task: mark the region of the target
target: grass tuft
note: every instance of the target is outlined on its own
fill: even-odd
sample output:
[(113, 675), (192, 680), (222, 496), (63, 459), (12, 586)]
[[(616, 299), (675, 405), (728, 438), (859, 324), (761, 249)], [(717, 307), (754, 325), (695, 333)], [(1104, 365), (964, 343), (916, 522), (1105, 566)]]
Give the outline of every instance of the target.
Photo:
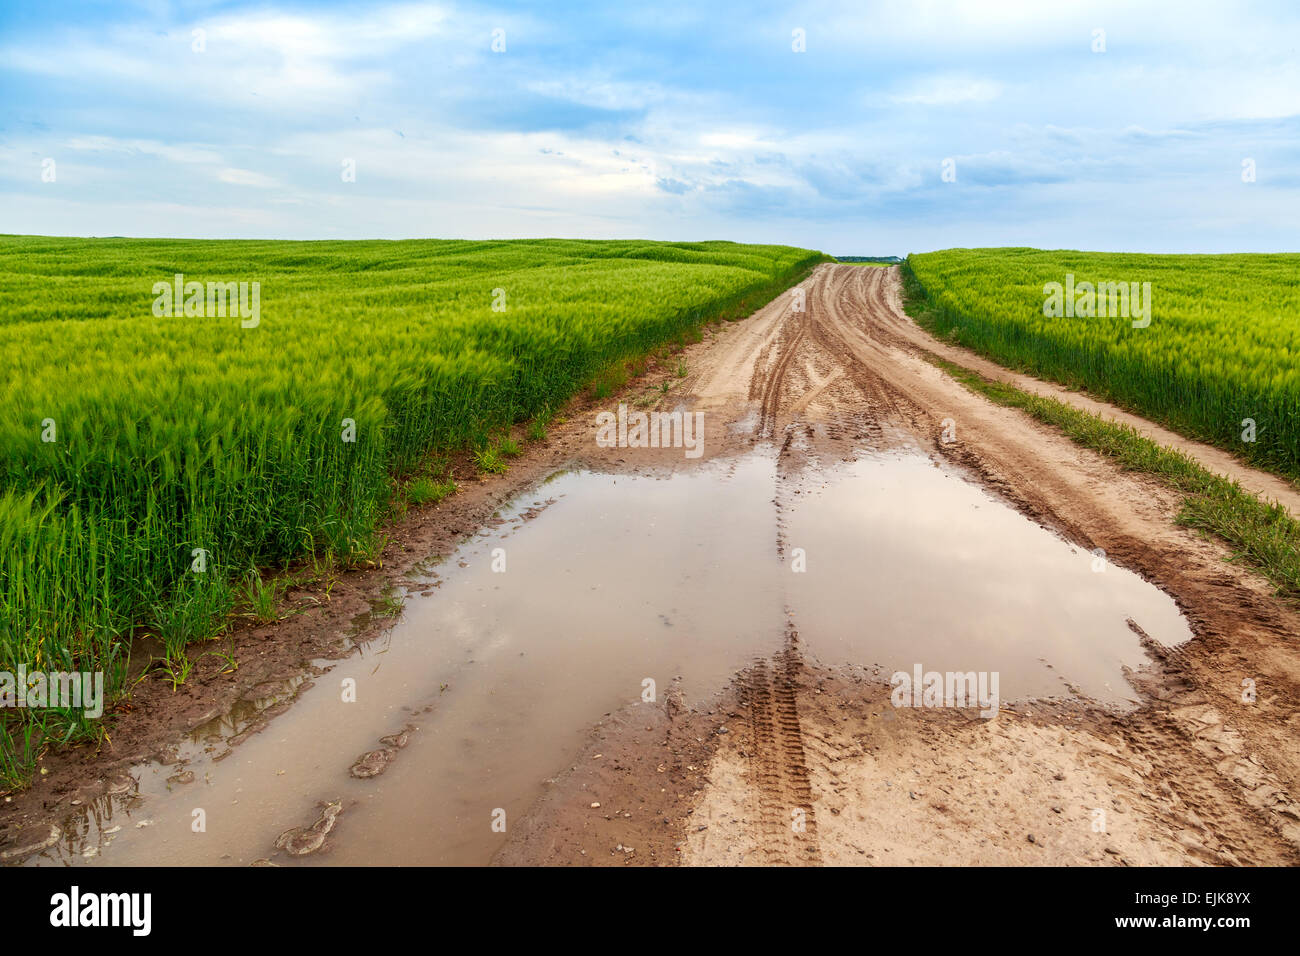
[(1281, 505), (1264, 502), (1225, 477), (1210, 472), (1183, 453), (1164, 447), (1124, 424), (1110, 422), (1059, 401), (1032, 394), (1003, 382), (991, 381), (965, 367), (928, 355), (928, 360), (968, 388), (1002, 405), (1021, 409), (1039, 421), (1055, 427), (1072, 440), (1107, 457), (1126, 470), (1152, 475), (1185, 496), (1177, 522), (1211, 533), (1234, 548), (1234, 558), (1262, 573), (1287, 597), (1300, 599), (1300, 525)]

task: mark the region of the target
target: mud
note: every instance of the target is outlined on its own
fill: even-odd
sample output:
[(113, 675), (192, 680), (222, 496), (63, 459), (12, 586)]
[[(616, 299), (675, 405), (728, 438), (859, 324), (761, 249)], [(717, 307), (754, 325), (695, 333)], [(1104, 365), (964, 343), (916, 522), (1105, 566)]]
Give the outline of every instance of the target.
[(275, 848), (295, 857), (307, 856), (321, 849), (343, 811), (342, 802), (332, 802), (325, 805), (316, 821), (306, 828), (293, 828), (282, 833), (275, 842)]

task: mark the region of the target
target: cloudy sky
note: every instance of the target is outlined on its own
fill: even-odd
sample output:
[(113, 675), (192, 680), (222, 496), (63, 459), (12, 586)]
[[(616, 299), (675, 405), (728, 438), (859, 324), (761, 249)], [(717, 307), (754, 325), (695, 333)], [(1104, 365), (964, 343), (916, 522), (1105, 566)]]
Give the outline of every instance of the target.
[(1300, 240), (1300, 4), (1234, 2), (868, 2), (778, 4), (721, 0), (585, 3), (170, 2), (159, 0), (69, 3), (0, 1), (0, 232), (63, 235), (328, 238), (576, 236), (783, 242), (841, 254), (896, 254), (957, 246), (1028, 245), (1050, 248), (1187, 252), (1297, 250)]

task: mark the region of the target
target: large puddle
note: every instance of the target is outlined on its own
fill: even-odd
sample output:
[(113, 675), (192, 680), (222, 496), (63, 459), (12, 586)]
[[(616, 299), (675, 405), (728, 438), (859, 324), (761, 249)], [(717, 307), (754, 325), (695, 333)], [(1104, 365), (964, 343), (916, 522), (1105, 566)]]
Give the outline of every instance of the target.
[[(1146, 662), (1129, 619), (1162, 644), (1176, 644), (1191, 635), (1170, 597), (1135, 576), (1062, 541), (955, 474), (914, 453), (891, 454), (779, 481), (770, 450), (668, 477), (571, 472), (556, 476), (502, 512), (501, 519), (427, 572), (429, 582), (412, 592), (396, 626), (299, 692), (292, 708), (232, 750), (225, 739), (271, 698), (193, 736), (178, 765), (137, 767), (138, 790), (106, 797), (57, 844), (30, 862), (84, 864), (249, 864), (267, 858), (281, 864), (485, 864), (506, 838), (491, 827), (498, 810), (514, 821), (577, 756), (591, 727), (607, 713), (639, 701), (648, 678), (662, 695), (676, 678), (688, 701), (709, 697), (752, 660), (780, 650), (791, 615), (807, 654), (827, 664), (851, 663), (893, 670), (997, 671), (1002, 700), (1079, 694), (1119, 707), (1134, 697), (1122, 670)], [(331, 800), (344, 803), (326, 854), (291, 859), (273, 848), (283, 830), (312, 823)], [(382, 775), (358, 780), (348, 773), (354, 760), (409, 724), (417, 728)]]

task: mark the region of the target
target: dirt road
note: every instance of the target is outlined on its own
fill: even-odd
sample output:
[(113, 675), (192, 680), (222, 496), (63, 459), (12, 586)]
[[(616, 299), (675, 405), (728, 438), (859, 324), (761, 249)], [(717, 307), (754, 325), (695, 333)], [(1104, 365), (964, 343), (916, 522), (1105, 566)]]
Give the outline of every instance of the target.
[[(622, 863), (678, 859), (685, 863), (1294, 864), (1300, 861), (1300, 705), (1300, 618), (1254, 576), (1228, 563), (1223, 548), (1173, 524), (1178, 498), (1146, 477), (1128, 474), (1018, 412), (974, 396), (918, 355), (924, 349), (988, 372), (988, 363), (933, 340), (900, 312), (898, 270), (825, 264), (805, 283), (805, 312), (785, 295), (691, 355), (690, 406), (727, 425), (713, 430), (710, 456), (731, 456), (768, 442), (778, 447), (777, 515), (795, 500), (797, 476), (813, 462), (849, 460), (865, 451), (916, 442), (938, 460), (950, 461), (1023, 513), (1076, 544), (1138, 573), (1175, 599), (1196, 637), (1172, 650), (1142, 637), (1153, 662), (1129, 679), (1144, 697), (1140, 708), (1123, 714), (1081, 700), (1005, 708), (991, 721), (950, 709), (895, 709), (880, 676), (821, 664), (804, 652), (793, 617), (785, 651), (740, 673), (728, 695), (695, 711), (679, 709), (664, 729), (599, 733), (592, 746), (625, 769), (615, 774), (580, 761), (559, 791), (547, 795), (500, 862), (604, 860), (609, 846), (638, 846), (638, 855), (609, 854)], [(1295, 491), (1212, 450), (1169, 439), (1217, 469), (1294, 507)], [(662, 830), (634, 827), (589, 811), (591, 797), (665, 821)], [(649, 787), (644, 768), (655, 767), (688, 778), (675, 786)], [(790, 550), (778, 516), (776, 551)], [(1037, 382), (1035, 389), (1088, 402)]]

